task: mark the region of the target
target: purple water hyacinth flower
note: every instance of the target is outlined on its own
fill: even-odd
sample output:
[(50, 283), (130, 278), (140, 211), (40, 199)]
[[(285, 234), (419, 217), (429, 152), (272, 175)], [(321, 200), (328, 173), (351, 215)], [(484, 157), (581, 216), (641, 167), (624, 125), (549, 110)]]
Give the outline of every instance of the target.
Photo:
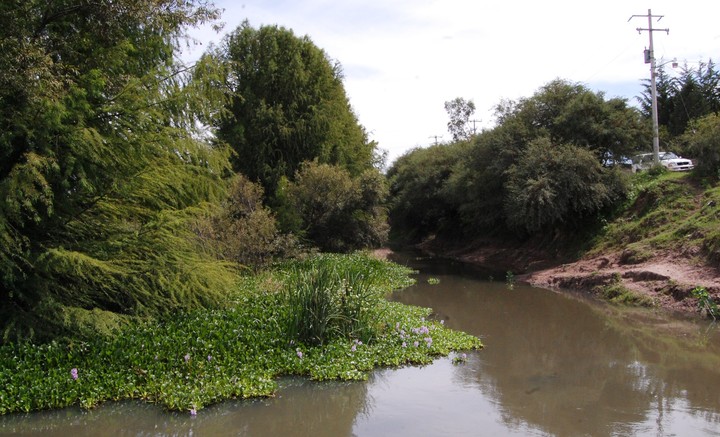
[(419, 343), (420, 342), (416, 341), (413, 343), (414, 347), (418, 347), (419, 345)]
[(440, 323), (442, 325), (446, 324), (445, 323), (445, 320), (441, 320)]
[(190, 358), (190, 354), (189, 353), (184, 356), (184, 360), (186, 363), (189, 362)]
[(351, 348), (351, 351), (354, 352), (356, 351), (356, 346), (354, 343)]
[(208, 355), (207, 358), (208, 362), (211, 362), (212, 360), (212, 355)]
[(429, 347), (432, 345), (432, 339), (431, 337), (427, 337), (424, 339), (428, 348)]
[(300, 349), (296, 349), (296, 351), (298, 358), (302, 359), (303, 358), (303, 354), (301, 350)]
[(72, 368), (70, 371), (71, 377), (74, 379), (72, 380), (77, 380), (79, 376), (78, 375), (78, 369), (76, 368)]
[(193, 417), (195, 417), (197, 414), (197, 410), (194, 408), (193, 408), (189, 410), (190, 415)]
[(406, 342), (403, 342), (402, 344), (402, 348), (406, 348), (407, 346)]

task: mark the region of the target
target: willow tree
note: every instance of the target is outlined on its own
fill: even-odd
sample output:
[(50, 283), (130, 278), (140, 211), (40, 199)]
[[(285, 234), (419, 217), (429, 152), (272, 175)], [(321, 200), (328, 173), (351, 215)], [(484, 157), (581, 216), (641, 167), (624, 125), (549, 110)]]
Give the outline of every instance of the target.
[[(110, 311), (123, 314), (143, 315), (213, 303), (232, 280), (228, 269), (198, 248), (187, 225), (204, 202), (216, 200), (223, 192), (220, 176), (227, 163), (226, 154), (203, 143), (190, 130), (195, 124), (193, 113), (202, 107), (201, 86), (188, 86), (189, 70), (177, 64), (173, 55), (187, 27), (216, 19), (219, 12), (201, 0), (61, 0), (50, 2), (35, 0), (7, 0), (0, 5), (0, 273), (0, 322), (7, 338), (57, 330), (92, 311)], [(205, 59), (201, 71), (211, 72), (211, 64)]]
[(273, 194), (282, 176), (291, 179), (303, 161), (317, 160), (321, 163), (339, 165), (357, 176), (374, 164), (375, 143), (368, 141), (366, 133), (351, 108), (342, 83), (343, 76), (339, 64), (334, 62), (306, 36), (298, 37), (290, 30), (276, 26), (263, 26), (256, 30), (245, 22), (224, 39), (220, 52), (230, 70), (229, 80), (231, 100), (227, 107), (229, 115), (218, 126), (218, 137), (229, 144), (236, 153), (233, 160), (235, 170), (262, 184), (269, 195)]

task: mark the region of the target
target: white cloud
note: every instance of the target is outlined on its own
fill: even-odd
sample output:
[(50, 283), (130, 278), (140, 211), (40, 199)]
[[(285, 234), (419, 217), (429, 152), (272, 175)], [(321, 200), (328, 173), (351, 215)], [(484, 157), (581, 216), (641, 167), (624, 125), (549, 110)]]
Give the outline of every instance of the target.
[[(458, 97), (474, 100), (483, 126), (491, 126), (493, 107), (503, 98), (515, 99), (532, 95), (540, 86), (557, 77), (587, 84), (593, 89), (632, 100), (642, 89), (641, 80), (649, 76), (649, 67), (643, 63), (643, 50), (648, 44), (648, 32), (639, 33), (634, 29), (649, 26), (646, 19), (638, 18), (628, 21), (631, 15), (647, 13), (648, 3), (631, 0), (610, 0), (602, 2), (515, 0), (414, 0), (248, 0), (243, 3), (219, 0), (218, 5), (226, 9), (222, 19), (227, 23), (225, 31), (230, 31), (246, 19), (254, 26), (276, 24), (292, 29), (298, 35), (307, 35), (331, 57), (341, 62), (345, 72), (345, 87), (360, 121), (382, 148), (389, 150), (392, 160), (413, 146), (425, 146), (434, 142), (434, 135), (449, 139), (443, 102)], [(720, 53), (720, 32), (715, 22), (720, 14), (720, 2), (695, 0), (676, 1), (652, 0), (652, 14), (664, 14), (664, 19), (652, 22), (655, 28), (670, 28), (670, 34), (654, 32), (656, 58), (695, 62), (717, 58)], [(217, 41), (221, 38), (205, 29), (195, 35), (205, 41)]]

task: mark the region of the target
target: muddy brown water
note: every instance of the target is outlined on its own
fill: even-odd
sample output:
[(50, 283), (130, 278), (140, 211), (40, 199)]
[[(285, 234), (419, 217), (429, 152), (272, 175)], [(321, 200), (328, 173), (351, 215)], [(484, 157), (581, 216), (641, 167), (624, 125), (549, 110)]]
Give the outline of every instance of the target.
[[(674, 318), (649, 310), (620, 308), (575, 295), (519, 285), (508, 287), (503, 274), (490, 281), (489, 274), (457, 263), (398, 255), (396, 259), (420, 270), (417, 285), (395, 293), (389, 298), (411, 304), (432, 307), (447, 326), (481, 336), (487, 348), (469, 354), (464, 364), (453, 364), (450, 358), (439, 359), (427, 366), (373, 371), (367, 382), (313, 382), (298, 378), (282, 379), (276, 398), (226, 402), (201, 410), (196, 417), (165, 411), (156, 406), (133, 402), (108, 403), (90, 412), (73, 408), (32, 414), (0, 417), (0, 434), (58, 436), (162, 436), (169, 435), (220, 436), (500, 436), (550, 435), (565, 436), (720, 436), (720, 329), (710, 322)], [(439, 278), (439, 284), (430, 285), (428, 278)]]

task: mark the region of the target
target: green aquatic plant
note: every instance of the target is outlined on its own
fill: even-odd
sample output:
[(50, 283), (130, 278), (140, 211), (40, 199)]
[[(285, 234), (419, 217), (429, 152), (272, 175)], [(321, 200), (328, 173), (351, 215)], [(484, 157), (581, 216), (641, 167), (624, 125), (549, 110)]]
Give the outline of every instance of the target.
[(514, 289), (514, 287), (516, 279), (514, 274), (512, 271), (508, 270), (506, 273), (506, 284), (508, 289)]
[(317, 380), (333, 379), (362, 380), (375, 367), (430, 363), (436, 356), (444, 356), (454, 351), (481, 348), (479, 338), (445, 328), (442, 323), (428, 320), (431, 310), (379, 299), (375, 302), (372, 341), (341, 336), (330, 337), (321, 345), (298, 342), (290, 344), (284, 322), (290, 309), (281, 285), (289, 282), (292, 266), (309, 268), (325, 263), (343, 278), (348, 269), (364, 274), (367, 286), (377, 287), (378, 296), (410, 283), (406, 268), (360, 254), (346, 256), (325, 255), (305, 261), (279, 266), (276, 270), (242, 278), (236, 291), (224, 308), (180, 312), (159, 320), (132, 323), (122, 327), (118, 335), (98, 336), (89, 340), (64, 339), (44, 344), (17, 343), (0, 346), (0, 414), (35, 411), (76, 405), (91, 408), (105, 401), (135, 399), (159, 404), (169, 409), (197, 414), (206, 406), (226, 399), (271, 396), (277, 387), (276, 378), (282, 375), (301, 375)]

